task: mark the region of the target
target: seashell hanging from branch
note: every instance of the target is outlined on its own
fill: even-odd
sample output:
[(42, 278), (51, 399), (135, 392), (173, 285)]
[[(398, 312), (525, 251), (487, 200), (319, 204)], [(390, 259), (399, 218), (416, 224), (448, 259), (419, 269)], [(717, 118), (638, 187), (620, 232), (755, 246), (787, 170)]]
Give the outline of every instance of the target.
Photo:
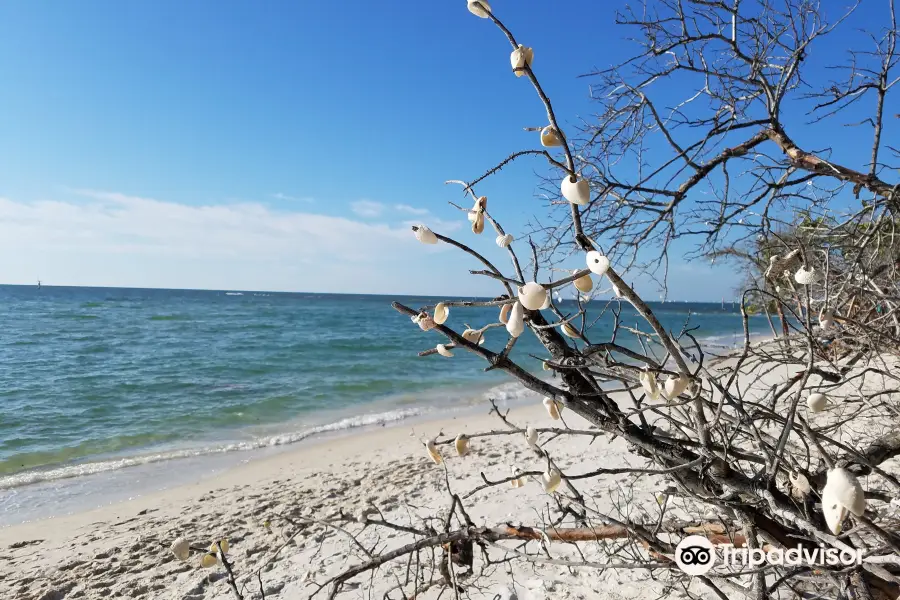
[(426, 441), (425, 446), (428, 454), (430, 458), (435, 464), (440, 465), (443, 461), (442, 457), (437, 447), (434, 439), (430, 439)]
[(539, 310), (547, 300), (548, 294), (547, 290), (542, 286), (535, 282), (530, 282), (518, 288), (518, 297), (519, 301), (523, 307), (529, 310)]
[[(511, 480), (511, 487), (516, 488), (520, 488), (524, 486), (525, 480), (521, 478), (516, 478)], [(510, 470), (513, 476), (517, 475), (518, 470), (514, 466), (510, 466)]]
[(212, 568), (218, 564), (219, 560), (216, 554), (211, 553), (207, 553), (201, 557), (200, 566), (203, 568)]
[(685, 376), (681, 376), (675, 377), (673, 376), (666, 379), (663, 388), (663, 394), (667, 400), (672, 401), (682, 394), (688, 387), (690, 383), (690, 379)]
[(525, 435), (526, 441), (530, 447), (537, 449), (538, 447), (538, 433), (536, 429), (529, 425), (526, 429)]
[(563, 145), (562, 137), (559, 131), (555, 129), (551, 124), (541, 130), (540, 135), (541, 144), (545, 147), (558, 147)]
[(525, 69), (526, 65), (530, 68), (532, 64), (534, 55), (533, 48), (524, 46), (520, 43), (517, 48), (513, 50), (510, 56), (511, 65), (517, 78), (525, 74)]
[(210, 553), (216, 553), (218, 552), (227, 553), (229, 549), (228, 539), (223, 539), (218, 542), (215, 542), (211, 544), (209, 549)]
[(509, 316), (511, 310), (513, 306), (512, 304), (504, 304), (501, 308), (499, 316), (499, 321), (505, 325), (508, 321)]
[(432, 318), (435, 323), (439, 325), (445, 323), (449, 315), (449, 307), (445, 303), (441, 302), (436, 305), (434, 309), (434, 313)]
[(566, 336), (573, 338), (578, 338), (579, 334), (578, 330), (568, 322), (567, 322), (562, 325), (561, 330)]
[(792, 486), (798, 490), (804, 495), (808, 495), (811, 491), (811, 487), (807, 478), (801, 473), (792, 471), (788, 476)]
[(520, 302), (516, 301), (513, 305), (506, 324), (506, 328), (509, 334), (513, 337), (518, 337), (524, 332), (524, 310)]
[(469, 453), (469, 437), (464, 434), (459, 434), (455, 439), (455, 448), (458, 456), (462, 457)]
[(660, 393), (655, 374), (649, 371), (642, 371), (639, 375), (639, 381), (648, 398), (655, 401), (659, 399)]
[(810, 412), (817, 413), (823, 411), (826, 407), (828, 400), (827, 395), (820, 393), (813, 393), (808, 396), (806, 403)]
[(579, 291), (584, 293), (588, 293), (592, 290), (593, 286), (593, 282), (589, 274), (585, 274), (574, 281), (574, 285)]
[(423, 331), (428, 331), (434, 328), (436, 325), (434, 319), (426, 314), (419, 318), (416, 322)]
[(414, 228), (414, 233), (416, 237), (421, 243), (426, 244), (437, 244), (438, 239), (432, 230), (430, 230), (427, 226), (419, 225)]
[(486, 0), (468, 0), (467, 7), (470, 12), (475, 15), (482, 18), (488, 18), (491, 8), (489, 4)]
[(856, 477), (843, 468), (835, 468), (828, 471), (825, 486), (822, 492), (822, 507), (824, 516), (829, 528), (834, 535), (839, 535), (848, 511), (857, 516), (861, 516), (865, 513), (866, 504), (864, 492)]
[(443, 344), (438, 344), (435, 349), (441, 356), (450, 358), (454, 356), (453, 352), (449, 349)]
[(607, 270), (609, 269), (610, 263), (609, 259), (597, 251), (591, 251), (586, 254), (586, 265), (591, 272), (601, 277), (606, 274)]
[(481, 234), (484, 230), (484, 217), (483, 213), (479, 212), (475, 214), (475, 216), (471, 228), (472, 232), (476, 234)]
[(549, 415), (553, 420), (559, 420), (561, 417), (561, 413), (564, 407), (564, 405), (560, 402), (550, 398), (544, 398), (543, 404)]
[(190, 551), (190, 544), (188, 540), (184, 538), (177, 538), (170, 547), (170, 551), (181, 561), (186, 561), (189, 559)]
[(590, 199), (590, 186), (588, 181), (582, 178), (577, 178), (571, 175), (567, 175), (562, 181), (561, 186), (561, 193), (564, 198), (572, 204), (581, 205), (585, 205), (589, 203)]
[(801, 267), (795, 272), (794, 278), (796, 282), (802, 285), (811, 285), (817, 282), (818, 278), (816, 271), (813, 267)]
[(496, 239), (496, 243), (498, 247), (502, 248), (506, 248), (514, 241), (514, 237), (510, 234), (503, 235), (498, 235)]
[(483, 332), (469, 328), (465, 330), (462, 334), (463, 339), (477, 345), (482, 345), (484, 342)]
[(542, 484), (545, 491), (552, 494), (559, 486), (561, 482), (561, 474), (557, 469), (553, 468), (546, 472), (542, 476)]

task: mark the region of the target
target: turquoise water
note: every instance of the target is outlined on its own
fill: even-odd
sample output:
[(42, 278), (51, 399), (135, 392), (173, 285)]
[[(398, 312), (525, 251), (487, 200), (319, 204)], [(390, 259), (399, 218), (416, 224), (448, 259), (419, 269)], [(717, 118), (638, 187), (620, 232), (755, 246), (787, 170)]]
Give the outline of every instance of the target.
[[(78, 477), (142, 464), (288, 444), (318, 433), (381, 424), (484, 402), (490, 396), (510, 403), (527, 396), (501, 372), (483, 373), (484, 362), (460, 350), (452, 359), (435, 356), (420, 358), (415, 354), (442, 341), (440, 334), (423, 331), (390, 307), (392, 299), (414, 307), (435, 303), (435, 298), (134, 289), (0, 286), (0, 491), (51, 480)], [(663, 325), (679, 332), (686, 323), (698, 327), (694, 336), (729, 346), (741, 329), (739, 313), (729, 304), (665, 303), (654, 307)], [(448, 324), (459, 328), (464, 321), (476, 327), (496, 320), (497, 310), (491, 309), (453, 309)], [(513, 351), (530, 370), (541, 371), (529, 354), (546, 355), (531, 335), (526, 333)], [(607, 339), (613, 315), (605, 315), (588, 334), (595, 342)], [(487, 348), (500, 349), (506, 341), (506, 330), (496, 329), (487, 333)], [(629, 305), (624, 305), (623, 323), (634, 326), (640, 320)], [(756, 318), (752, 326), (758, 334), (768, 331), (764, 319)]]

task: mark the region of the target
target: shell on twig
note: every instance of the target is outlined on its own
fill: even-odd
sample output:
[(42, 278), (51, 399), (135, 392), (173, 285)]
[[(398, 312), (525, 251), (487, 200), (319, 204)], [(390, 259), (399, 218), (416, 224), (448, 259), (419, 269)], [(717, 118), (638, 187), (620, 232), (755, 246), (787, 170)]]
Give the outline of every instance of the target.
[(425, 314), (419, 317), (416, 322), (423, 331), (428, 331), (432, 329), (437, 325), (433, 318)]
[(810, 412), (817, 413), (823, 411), (827, 405), (828, 399), (826, 395), (821, 393), (811, 393), (807, 398), (806, 403)]
[(608, 258), (604, 256), (598, 251), (591, 251), (586, 254), (586, 262), (587, 266), (591, 272), (601, 277), (605, 275), (610, 266), (610, 262)]
[[(511, 480), (511, 487), (516, 488), (520, 488), (524, 486), (525, 480), (521, 478), (516, 478)], [(515, 476), (518, 472), (515, 466), (511, 466), (510, 469), (511, 473)]]
[(442, 463), (443, 461), (442, 457), (437, 447), (434, 439), (430, 439), (425, 442), (425, 446), (428, 454), (430, 458), (434, 463), (438, 465)]
[(459, 434), (455, 439), (455, 448), (458, 456), (462, 457), (469, 453), (469, 437), (465, 434)]
[(832, 328), (834, 324), (834, 315), (832, 311), (823, 309), (819, 315), (819, 322), (820, 328), (824, 331)]
[(200, 566), (203, 568), (212, 568), (218, 564), (219, 560), (216, 554), (212, 553), (207, 553), (202, 556), (200, 562)]
[(477, 345), (484, 345), (484, 336), (482, 331), (469, 328), (465, 330), (462, 334), (463, 339)]
[(477, 212), (471, 227), (472, 232), (476, 234), (481, 234), (484, 230), (484, 214), (481, 212)]
[(660, 393), (655, 374), (652, 372), (644, 370), (639, 375), (639, 381), (647, 396), (652, 400), (658, 400)]
[(514, 237), (510, 234), (503, 235), (498, 235), (496, 239), (496, 243), (498, 247), (502, 248), (506, 248), (514, 241)]
[(550, 366), (549, 362), (545, 361), (542, 362), (542, 367), (544, 371), (552, 371), (552, 367)]
[(866, 503), (864, 492), (856, 477), (843, 468), (832, 468), (827, 474), (825, 487), (822, 492), (822, 507), (826, 522), (834, 535), (838, 535), (848, 511), (857, 516), (861, 516), (865, 513)]
[(426, 244), (435, 244), (439, 241), (434, 232), (424, 225), (418, 225), (414, 232), (416, 237), (421, 243)]
[(545, 147), (558, 147), (563, 145), (562, 137), (559, 132), (551, 124), (541, 130), (540, 135), (541, 144)]
[(443, 344), (438, 344), (435, 349), (436, 349), (437, 353), (444, 357), (453, 357), (454, 353)]
[(538, 433), (536, 429), (529, 425), (526, 429), (525, 435), (526, 441), (530, 447), (537, 449), (538, 445)]
[(517, 77), (521, 77), (525, 73), (524, 68), (526, 66), (531, 67), (534, 55), (533, 48), (519, 44), (517, 48), (511, 52), (510, 58), (511, 66)]
[(518, 298), (523, 307), (529, 310), (539, 310), (547, 299), (548, 295), (548, 291), (542, 286), (535, 282), (530, 282), (518, 288)]
[(590, 186), (588, 181), (582, 178), (577, 178), (568, 174), (561, 182), (561, 193), (564, 198), (572, 204), (581, 205), (585, 205), (589, 203), (590, 199)]
[(190, 553), (190, 542), (184, 538), (177, 538), (170, 547), (170, 550), (179, 560), (184, 561), (188, 560)]
[(518, 301), (513, 304), (506, 324), (506, 328), (509, 334), (513, 337), (518, 337), (524, 332), (524, 311), (521, 303)]
[(817, 282), (818, 278), (815, 268), (811, 267), (801, 267), (795, 272), (794, 278), (796, 282), (802, 285), (811, 285)]
[(807, 478), (800, 472), (791, 471), (789, 478), (791, 485), (805, 495), (809, 494), (811, 491), (811, 487)]
[(673, 376), (666, 379), (663, 388), (663, 393), (666, 399), (670, 401), (674, 400), (686, 390), (690, 384), (690, 378), (683, 376)]
[(561, 482), (561, 474), (556, 468), (551, 468), (550, 470), (542, 475), (542, 484), (545, 491), (552, 494), (559, 486)]
[(499, 321), (504, 324), (507, 324), (509, 317), (511, 309), (512, 311), (513, 304), (504, 304), (501, 308), (499, 316)]
[(562, 325), (561, 330), (567, 337), (575, 338), (579, 337), (579, 333), (577, 329), (568, 322), (567, 322)]
[(592, 290), (593, 286), (593, 282), (589, 274), (585, 274), (574, 281), (574, 285), (579, 291), (584, 293), (588, 293)]
[(214, 542), (211, 544), (209, 549), (210, 553), (216, 553), (218, 552), (227, 553), (229, 549), (228, 539), (223, 539), (217, 542)]
[(561, 417), (561, 413), (564, 407), (565, 406), (561, 402), (548, 397), (543, 399), (543, 404), (547, 411), (550, 417), (554, 420), (559, 420)]
[(469, 12), (481, 18), (488, 18), (491, 8), (487, 0), (468, 0), (467, 5)]
[(436, 305), (434, 309), (432, 318), (435, 323), (439, 325), (445, 323), (449, 316), (449, 307), (445, 303), (441, 302)]

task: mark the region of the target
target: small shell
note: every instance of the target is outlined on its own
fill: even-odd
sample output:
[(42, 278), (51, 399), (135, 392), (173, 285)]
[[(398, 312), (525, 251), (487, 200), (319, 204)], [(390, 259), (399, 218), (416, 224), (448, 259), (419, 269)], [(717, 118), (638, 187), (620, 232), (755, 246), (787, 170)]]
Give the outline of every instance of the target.
[(817, 413), (822, 411), (825, 409), (828, 400), (826, 395), (821, 393), (813, 393), (808, 396), (806, 403), (810, 412)]
[[(511, 487), (516, 488), (520, 488), (524, 486), (525, 482), (522, 478), (516, 478), (511, 480)], [(516, 475), (518, 471), (513, 465), (510, 468), (512, 475)]]
[(811, 493), (811, 487), (807, 478), (801, 473), (792, 471), (789, 475), (789, 479), (793, 487), (797, 489), (805, 495)]
[(464, 434), (459, 434), (455, 439), (455, 446), (457, 454), (461, 457), (466, 455), (469, 451), (469, 437)]
[(483, 342), (483, 334), (481, 331), (472, 329), (466, 329), (462, 334), (463, 339), (471, 343), (481, 345)]
[(443, 303), (438, 303), (434, 309), (433, 320), (436, 324), (440, 325), (446, 322), (449, 315), (449, 308)]
[(819, 319), (819, 323), (820, 327), (823, 331), (829, 329), (833, 327), (834, 321), (834, 316), (832, 311), (825, 311), (824, 309), (820, 312)]
[(421, 243), (426, 244), (435, 244), (438, 242), (438, 238), (436, 236), (427, 226), (422, 225), (418, 225), (414, 232), (416, 237)]
[(827, 499), (836, 501), (856, 516), (862, 516), (866, 508), (866, 502), (864, 492), (856, 477), (848, 471), (842, 468), (835, 468), (828, 471), (825, 486), (822, 493), (823, 506)]
[(218, 557), (212, 553), (207, 554), (203, 555), (200, 562), (200, 566), (203, 568), (211, 568), (217, 565), (219, 561)]
[(538, 433), (534, 427), (528, 426), (525, 433), (526, 441), (531, 448), (538, 448)]
[(550, 417), (554, 420), (559, 420), (564, 406), (561, 402), (554, 400), (550, 398), (544, 398), (543, 404), (547, 411)]
[(227, 553), (229, 548), (227, 539), (223, 539), (218, 542), (214, 542), (211, 544), (209, 549), (210, 553), (215, 553), (220, 552)]
[(488, 200), (486, 196), (481, 196), (476, 199), (472, 210), (476, 212), (484, 212), (487, 208), (487, 202)]
[(477, 213), (475, 220), (472, 224), (471, 231), (476, 234), (481, 234), (484, 230), (484, 217), (483, 213)]
[(184, 538), (177, 538), (170, 547), (170, 550), (179, 560), (184, 561), (188, 560), (190, 553), (190, 542)]
[(674, 400), (686, 390), (690, 383), (690, 378), (683, 376), (677, 377), (670, 377), (666, 379), (663, 388), (663, 393), (666, 399), (670, 401)]
[(499, 317), (499, 321), (505, 325), (508, 321), (510, 313), (513, 306), (512, 304), (504, 304), (501, 308)]
[(563, 333), (569, 337), (574, 338), (579, 338), (579, 333), (577, 329), (568, 322), (562, 325), (561, 329)]
[(814, 283), (819, 279), (814, 268), (800, 267), (795, 274), (794, 278), (796, 282), (802, 285), (810, 285)]
[(524, 332), (524, 311), (521, 303), (516, 301), (511, 310), (506, 324), (506, 328), (509, 334), (513, 337), (518, 337)]
[(548, 362), (544, 361), (542, 363), (542, 367), (544, 371), (552, 371), (552, 368)]
[(425, 444), (426, 449), (429, 456), (434, 463), (438, 465), (442, 463), (442, 457), (433, 439), (429, 439)]
[(592, 290), (593, 286), (593, 282), (589, 274), (585, 274), (574, 281), (574, 285), (579, 291), (584, 293), (588, 293)]
[(436, 346), (436, 350), (442, 357), (453, 357), (454, 353), (443, 344), (439, 344)]
[(589, 203), (590, 199), (590, 186), (587, 180), (580, 178), (576, 178), (574, 182), (571, 175), (564, 178), (561, 184), (561, 193), (564, 198), (572, 204), (581, 205), (585, 205)]
[(491, 8), (487, 0), (468, 0), (467, 7), (470, 12), (475, 15), (482, 18), (488, 18)]
[(434, 328), (436, 324), (432, 317), (425, 315), (418, 319), (417, 323), (423, 331), (428, 331)]
[(654, 373), (647, 371), (642, 371), (639, 375), (639, 380), (647, 396), (652, 400), (658, 400), (660, 393), (657, 383), (656, 377)]
[(498, 247), (502, 248), (506, 248), (514, 241), (514, 237), (510, 234), (503, 235), (498, 235), (496, 239), (496, 243)]
[(511, 66), (517, 77), (521, 77), (525, 72), (524, 68), (526, 65), (530, 68), (534, 57), (533, 48), (523, 46), (522, 44), (519, 44), (517, 48), (511, 52), (510, 58)]
[(518, 298), (523, 307), (530, 310), (539, 310), (547, 299), (548, 293), (544, 287), (535, 282), (529, 282), (518, 289)]
[(541, 144), (545, 147), (557, 147), (563, 145), (562, 138), (558, 131), (550, 125), (549, 125), (541, 130), (540, 135)]
[(554, 492), (559, 486), (561, 482), (561, 473), (556, 469), (552, 469), (548, 472), (545, 472), (542, 476), (542, 482), (544, 490), (549, 493)]
[(610, 263), (609, 259), (597, 251), (589, 251), (586, 256), (586, 263), (591, 272), (602, 277), (607, 271), (609, 269)]

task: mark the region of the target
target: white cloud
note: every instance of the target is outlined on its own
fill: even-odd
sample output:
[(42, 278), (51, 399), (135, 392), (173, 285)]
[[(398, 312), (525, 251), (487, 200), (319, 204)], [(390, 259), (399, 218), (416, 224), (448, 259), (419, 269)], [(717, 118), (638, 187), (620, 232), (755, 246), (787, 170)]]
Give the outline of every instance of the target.
[(351, 208), (353, 212), (359, 216), (366, 218), (372, 218), (380, 216), (384, 209), (384, 205), (378, 202), (367, 200), (360, 200), (351, 203)]
[(272, 195), (273, 198), (280, 200), (296, 202), (301, 202), (312, 203), (315, 199), (308, 197), (296, 197), (292, 196), (279, 192)]
[(429, 214), (429, 210), (421, 208), (418, 208), (403, 204), (394, 205), (394, 209), (400, 212), (404, 212), (409, 214), (420, 215), (425, 215)]

